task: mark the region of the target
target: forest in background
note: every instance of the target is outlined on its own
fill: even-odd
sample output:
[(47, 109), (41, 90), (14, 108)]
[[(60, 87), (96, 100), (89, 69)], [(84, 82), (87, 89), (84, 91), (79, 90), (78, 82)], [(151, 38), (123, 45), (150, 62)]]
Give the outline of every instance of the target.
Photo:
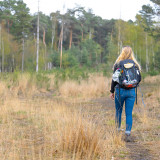
[[(160, 69), (160, 30), (159, 21), (160, 11), (159, 13), (160, 5), (160, 0), (150, 0), (153, 2), (153, 6), (146, 4), (142, 6), (142, 10), (137, 14), (135, 22), (131, 20), (127, 21), (116, 19), (107, 20), (95, 15), (90, 8), (87, 12), (83, 7), (78, 6), (72, 9), (68, 9), (66, 13), (63, 14), (58, 11), (52, 13), (48, 16), (41, 12), (31, 15), (30, 10), (22, 0), (4, 0), (0, 2), (0, 72), (24, 71), (38, 71), (36, 68), (36, 62), (38, 62), (39, 71), (44, 71), (58, 69), (79, 68), (96, 69), (94, 70), (102, 69), (110, 71), (115, 60), (120, 53), (123, 46), (130, 45), (133, 49), (135, 56), (141, 65), (144, 72), (148, 72), (152, 74), (158, 73)], [(38, 57), (36, 56), (38, 51)]]

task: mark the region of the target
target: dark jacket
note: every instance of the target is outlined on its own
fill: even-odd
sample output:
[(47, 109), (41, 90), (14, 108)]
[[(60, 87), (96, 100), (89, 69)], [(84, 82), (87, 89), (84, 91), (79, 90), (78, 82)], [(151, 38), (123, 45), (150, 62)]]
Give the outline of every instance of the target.
[[(118, 82), (113, 81), (113, 78), (111, 84), (111, 88), (110, 92), (113, 93), (114, 93), (115, 87), (118, 83)], [(117, 64), (114, 65), (114, 69), (113, 73), (117, 70), (119, 65)]]
[[(111, 84), (111, 88), (110, 92), (113, 93), (114, 93), (116, 85), (118, 88), (118, 82), (113, 81), (113, 78)], [(119, 63), (114, 65), (114, 69), (113, 73), (120, 67), (121, 63), (121, 60)], [(129, 59), (128, 59), (124, 61), (131, 62), (133, 63), (133, 61)], [(141, 74), (140, 76), (140, 82), (141, 80)], [(138, 66), (137, 67), (138, 69)]]

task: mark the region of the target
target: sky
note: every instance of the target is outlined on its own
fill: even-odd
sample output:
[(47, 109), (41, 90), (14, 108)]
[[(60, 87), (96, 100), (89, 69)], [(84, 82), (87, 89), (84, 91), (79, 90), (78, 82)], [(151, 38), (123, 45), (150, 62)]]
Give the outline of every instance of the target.
[[(142, 5), (146, 5), (150, 3), (150, 0), (39, 0), (39, 6), (41, 7), (38, 9), (47, 15), (48, 15), (52, 12), (54, 12), (58, 10), (62, 13), (65, 13), (68, 8), (72, 9), (73, 8), (77, 5), (75, 4), (82, 6), (80, 7), (85, 7), (86, 10), (90, 8), (92, 9), (94, 14), (103, 18), (104, 19), (109, 19), (107, 20), (114, 18), (114, 19), (118, 19), (120, 18), (126, 21), (131, 20), (135, 21), (135, 17), (138, 12), (142, 9)], [(32, 14), (36, 12), (37, 12), (38, 0), (24, 0), (24, 1), (30, 9), (30, 11)], [(65, 4), (65, 8), (63, 7)]]

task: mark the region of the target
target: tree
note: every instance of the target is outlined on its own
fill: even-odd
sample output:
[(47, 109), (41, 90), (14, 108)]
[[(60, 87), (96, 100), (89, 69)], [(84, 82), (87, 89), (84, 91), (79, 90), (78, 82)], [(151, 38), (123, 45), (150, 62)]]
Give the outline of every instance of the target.
[(72, 9), (68, 9), (68, 10), (65, 17), (66, 21), (65, 19), (65, 24), (69, 30), (69, 49), (71, 49), (72, 43), (74, 38), (74, 43), (76, 43), (76, 41), (79, 41), (79, 31), (81, 30), (81, 26), (82, 26), (79, 21), (78, 18), (76, 18), (77, 15), (79, 17), (82, 12), (84, 11), (83, 7), (80, 7), (78, 6)]
[(91, 39), (93, 38), (94, 28), (95, 25), (97, 25), (97, 23), (95, 23), (96, 21), (95, 15), (93, 13), (91, 9), (89, 9), (87, 13), (84, 9), (83, 14), (84, 18), (83, 19), (83, 23), (84, 21), (83, 26), (86, 26), (88, 31), (87, 30), (88, 34), (88, 38)]
[(36, 72), (38, 72), (39, 68), (39, 0), (38, 1), (38, 7), (37, 20), (37, 47), (36, 45), (37, 49), (36, 60)]
[(10, 25), (11, 27), (15, 17), (14, 16), (15, 10), (16, 0), (4, 0), (0, 2), (0, 17), (6, 21), (7, 28), (8, 34), (8, 39), (9, 37), (10, 29)]
[[(5, 20), (6, 26), (7, 26), (8, 38), (8, 42), (10, 39), (9, 35), (10, 31), (10, 26), (12, 25), (14, 17), (12, 13), (13, 12), (14, 14), (14, 6), (16, 1), (14, 0), (3, 0), (5, 1), (1, 1), (0, 4), (0, 20), (1, 18), (0, 24), (1, 32), (2, 30), (2, 19)], [(2, 51), (2, 72), (4, 72), (4, 43), (2, 35), (1, 36), (1, 43), (0, 43)]]
[[(144, 5), (142, 6), (142, 10), (140, 12), (142, 16), (143, 17), (138, 17), (141, 18), (141, 23), (140, 23), (144, 29), (145, 33), (146, 31), (145, 35), (146, 49), (146, 70), (148, 73), (149, 69), (149, 60), (148, 41), (148, 37), (147, 32), (156, 39), (160, 36), (156, 36), (160, 34), (157, 32), (159, 29), (158, 30), (155, 24), (154, 26), (155, 22), (155, 17), (159, 15), (160, 3), (160, 1), (158, 0), (151, 0), (152, 2), (156, 4), (154, 9), (152, 6), (148, 5)], [(153, 43), (151, 45), (152, 50), (153, 64), (155, 67), (155, 62), (154, 58), (155, 58), (154, 56)]]
[(31, 27), (30, 21), (31, 23), (31, 17), (29, 13), (30, 10), (29, 9), (23, 1), (24, 0), (18, 0), (20, 1), (16, 1), (16, 2), (13, 8), (14, 8), (14, 12), (15, 12), (13, 16), (15, 17), (13, 22), (12, 29), (13, 30), (11, 30), (15, 38), (19, 44), (22, 44), (22, 73), (24, 70), (24, 54), (25, 40), (29, 35), (29, 31)]
[(52, 34), (51, 39), (51, 49), (53, 49), (54, 48), (53, 43), (54, 45), (54, 41), (56, 37), (56, 33), (57, 23), (57, 15), (60, 13), (58, 12), (54, 13), (52, 13), (50, 14), (51, 22), (51, 30)]

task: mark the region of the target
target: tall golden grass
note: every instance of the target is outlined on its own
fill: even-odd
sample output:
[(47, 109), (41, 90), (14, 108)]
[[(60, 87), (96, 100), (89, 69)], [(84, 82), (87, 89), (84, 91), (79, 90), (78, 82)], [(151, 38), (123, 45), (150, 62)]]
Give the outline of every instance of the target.
[[(80, 84), (73, 82), (66, 82), (59, 87), (60, 98), (58, 99), (53, 97), (49, 98), (47, 96), (43, 98), (39, 97), (34, 98), (34, 94), (41, 93), (33, 80), (31, 83), (29, 75), (25, 74), (18, 77), (16, 85), (8, 86), (9, 82), (0, 81), (1, 108), (0, 117), (0, 159), (9, 160), (24, 160), (22, 159), (31, 160), (29, 159), (38, 160), (90, 160), (109, 160), (124, 144), (121, 139), (121, 135), (116, 132), (114, 125), (105, 125), (102, 123), (96, 123), (93, 117), (91, 117), (89, 112), (80, 110), (82, 106), (77, 104), (75, 99), (74, 103), (70, 103), (66, 104), (61, 102), (62, 97), (70, 96), (77, 97), (92, 97), (105, 95), (107, 91), (109, 82), (103, 76), (88, 79), (88, 83), (84, 81)], [(100, 117), (97, 121), (103, 122)]]
[(105, 77), (101, 75), (95, 75), (97, 76), (92, 76), (87, 80), (89, 81), (84, 81), (84, 80), (80, 83), (73, 81), (67, 81), (62, 84), (59, 89), (60, 94), (63, 96), (68, 97), (73, 97), (71, 98), (77, 97), (88, 98), (102, 96), (107, 96), (105, 95), (109, 92), (110, 86), (110, 79)]
[[(36, 78), (26, 73), (18, 76), (18, 78), (13, 83), (9, 78), (4, 81), (0, 81), (0, 105), (1, 109), (0, 116), (0, 159), (9, 160), (21, 160), (25, 159), (42, 160), (100, 160), (121, 159), (126, 155), (121, 155), (120, 151), (124, 149), (125, 150), (124, 142), (122, 140), (122, 135), (116, 132), (114, 124), (114, 115), (113, 110), (107, 110), (107, 116), (100, 116), (102, 106), (96, 102), (92, 108), (93, 115), (88, 107), (90, 106), (90, 99), (103, 96), (108, 97), (110, 86), (110, 78), (106, 78), (99, 74), (90, 76), (89, 80), (83, 80), (79, 83), (75, 81), (70, 81), (68, 80), (59, 85), (59, 89), (54, 83), (54, 75), (49, 75), (50, 78), (48, 91), (44, 83), (42, 87), (38, 87)], [(140, 142), (154, 141), (156, 137), (153, 133), (157, 134), (157, 128), (159, 128), (160, 121), (158, 117), (160, 112), (159, 106), (160, 102), (160, 91), (157, 85), (160, 81), (158, 75), (153, 77), (146, 77), (143, 82), (144, 86), (142, 89), (144, 96), (145, 108), (143, 105), (140, 92), (138, 92), (138, 105), (134, 105), (133, 119), (134, 117), (132, 133), (137, 134)], [(122, 123), (122, 127), (125, 127), (125, 123)], [(48, 93), (53, 96), (47, 97)], [(149, 89), (148, 84), (152, 84)], [(84, 107), (83, 103), (85, 103), (85, 109)], [(125, 116), (123, 116), (124, 121)]]
[[(141, 86), (140, 85), (142, 91), (140, 92), (139, 88), (138, 91), (138, 105), (136, 105), (135, 104), (133, 113), (134, 115), (134, 124), (133, 131), (135, 131), (140, 135), (138, 135), (140, 140), (144, 142), (151, 141), (151, 140), (154, 141), (156, 140), (156, 135), (155, 137), (154, 133), (160, 132), (156, 130), (158, 130), (160, 122), (159, 117), (160, 110), (159, 106), (160, 102), (160, 89), (159, 85), (160, 81), (160, 77), (159, 75), (157, 76), (149, 76), (144, 79), (141, 83), (142, 83)], [(142, 98), (142, 94), (143, 92), (143, 96)], [(143, 101), (142, 100), (143, 97)]]
[(0, 157), (3, 159), (7, 159), (11, 160), (14, 159), (18, 160), (25, 159), (41, 159), (45, 160), (52, 159), (84, 159), (88, 160), (93, 159), (109, 159), (113, 155), (113, 151), (124, 144), (121, 142), (121, 136), (117, 136), (113, 126), (108, 126), (104, 128), (103, 125), (96, 125), (93, 120), (90, 120), (81, 113), (74, 109), (75, 108), (70, 109), (63, 104), (56, 103), (51, 100), (41, 100), (37, 99), (33, 101), (33, 100), (25, 99), (21, 100), (13, 98), (14, 99), (7, 100), (1, 105), (0, 120), (0, 149)]
[(145, 83), (155, 83), (160, 82), (160, 75), (155, 75), (157, 76), (147, 76), (144, 80)]
[[(91, 75), (88, 80), (83, 80), (79, 83), (80, 82), (70, 80), (63, 82), (60, 84), (59, 85), (57, 92), (60, 96), (64, 97), (79, 98), (77, 97), (84, 98), (91, 98), (99, 96), (105, 96), (109, 93), (110, 85), (110, 78), (104, 77), (103, 75), (99, 74), (95, 75)], [(53, 90), (57, 89), (57, 87), (54, 82), (55, 82), (55, 80), (54, 75), (48, 75), (48, 76), (50, 80), (46, 85), (45, 82), (41, 88), (40, 89), (38, 85), (37, 87), (37, 82), (36, 77), (28, 73), (23, 73), (25, 74), (19, 74), (17, 79), (14, 83), (11, 81), (10, 80), (0, 81), (0, 86), (2, 89), (0, 92), (0, 94), (6, 93), (10, 93), (13, 96), (23, 95), (28, 96), (33, 96), (33, 94), (35, 94), (41, 91), (46, 91), (47, 93), (47, 85), (49, 85), (48, 90)]]

